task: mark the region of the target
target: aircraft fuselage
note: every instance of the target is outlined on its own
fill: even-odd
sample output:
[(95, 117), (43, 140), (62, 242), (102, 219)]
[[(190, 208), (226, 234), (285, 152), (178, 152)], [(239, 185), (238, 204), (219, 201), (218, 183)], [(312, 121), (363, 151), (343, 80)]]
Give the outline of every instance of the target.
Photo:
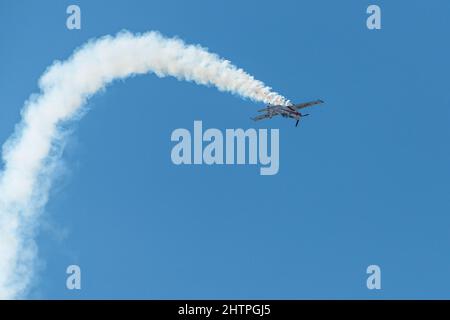
[(275, 116), (279, 115), (285, 118), (292, 118), (297, 120), (296, 125), (297, 126), (301, 117), (307, 116), (309, 114), (303, 114), (297, 110), (304, 108), (323, 103), (323, 100), (317, 100), (304, 103), (288, 105), (287, 106), (283, 105), (269, 105), (262, 109), (257, 111), (263, 113), (251, 119), (257, 121), (269, 118), (269, 119)]

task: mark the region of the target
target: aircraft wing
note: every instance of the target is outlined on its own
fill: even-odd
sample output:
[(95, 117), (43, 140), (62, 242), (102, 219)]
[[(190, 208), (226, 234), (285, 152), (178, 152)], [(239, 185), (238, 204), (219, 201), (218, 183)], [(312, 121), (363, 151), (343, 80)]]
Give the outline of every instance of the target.
[(309, 102), (293, 105), (292, 107), (297, 110), (308, 107), (315, 105), (317, 105), (322, 103), (325, 101), (320, 100), (316, 100), (314, 101)]
[(268, 113), (266, 114), (259, 115), (253, 118), (252, 119), (252, 120), (257, 121), (263, 120), (271, 117)]
[(264, 109), (256, 110), (259, 112), (264, 112), (278, 108), (280, 106), (274, 105), (270, 105), (266, 106)]

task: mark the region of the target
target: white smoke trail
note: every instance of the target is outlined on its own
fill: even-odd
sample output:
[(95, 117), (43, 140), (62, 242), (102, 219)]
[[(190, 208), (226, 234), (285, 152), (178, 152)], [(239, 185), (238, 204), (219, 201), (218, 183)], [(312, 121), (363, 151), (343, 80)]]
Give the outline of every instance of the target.
[(33, 96), (26, 102), (22, 112), (22, 119), (15, 132), (3, 146), (4, 169), (0, 176), (0, 299), (22, 298), (27, 292), (33, 275), (36, 248), (33, 238), (37, 219), (47, 201), (54, 165), (60, 156), (64, 139), (64, 131), (61, 126), (66, 121), (76, 118), (88, 98), (114, 80), (145, 73), (153, 72), (160, 77), (170, 76), (204, 85), (213, 85), (222, 91), (227, 91), (257, 101), (268, 103), (285, 104), (290, 103), (285, 98), (273, 92), (261, 82), (216, 55), (197, 45), (187, 45), (179, 39), (169, 39), (156, 32), (134, 35), (125, 31), (114, 37), (108, 36), (89, 42), (79, 49), (65, 62), (56, 62), (44, 73), (39, 82), (41, 93)]

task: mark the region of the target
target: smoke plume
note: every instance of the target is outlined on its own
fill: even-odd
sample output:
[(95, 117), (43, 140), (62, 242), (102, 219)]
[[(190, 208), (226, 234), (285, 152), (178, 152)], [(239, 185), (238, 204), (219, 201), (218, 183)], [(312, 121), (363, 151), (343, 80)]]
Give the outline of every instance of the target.
[(166, 38), (156, 31), (137, 35), (124, 31), (115, 36), (107, 36), (89, 42), (80, 48), (65, 62), (56, 61), (46, 71), (39, 80), (40, 93), (31, 96), (23, 107), (21, 121), (17, 126), (14, 133), (3, 146), (2, 155), (4, 167), (0, 175), (0, 299), (22, 298), (26, 295), (32, 281), (37, 251), (34, 236), (39, 216), (46, 204), (55, 166), (62, 152), (65, 134), (64, 125), (67, 121), (78, 119), (87, 99), (114, 80), (151, 72), (160, 77), (173, 76), (180, 80), (192, 81), (198, 84), (214, 86), (221, 91), (229, 92), (256, 101), (275, 104), (289, 104), (287, 100), (242, 70), (216, 55), (197, 45), (187, 45), (181, 40), (173, 38)]

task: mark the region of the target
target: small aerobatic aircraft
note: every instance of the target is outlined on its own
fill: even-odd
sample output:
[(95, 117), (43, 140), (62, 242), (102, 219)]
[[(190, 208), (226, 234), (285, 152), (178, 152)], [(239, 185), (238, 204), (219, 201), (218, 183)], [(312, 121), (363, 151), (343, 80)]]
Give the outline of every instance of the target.
[(297, 110), (323, 103), (325, 102), (321, 100), (314, 100), (316, 101), (306, 102), (307, 103), (294, 104), (286, 106), (280, 105), (269, 105), (265, 108), (257, 111), (260, 112), (266, 112), (251, 119), (257, 121), (269, 118), (269, 119), (275, 116), (280, 115), (283, 117), (297, 119), (296, 126), (298, 126), (301, 117), (307, 116), (310, 114), (303, 114)]

